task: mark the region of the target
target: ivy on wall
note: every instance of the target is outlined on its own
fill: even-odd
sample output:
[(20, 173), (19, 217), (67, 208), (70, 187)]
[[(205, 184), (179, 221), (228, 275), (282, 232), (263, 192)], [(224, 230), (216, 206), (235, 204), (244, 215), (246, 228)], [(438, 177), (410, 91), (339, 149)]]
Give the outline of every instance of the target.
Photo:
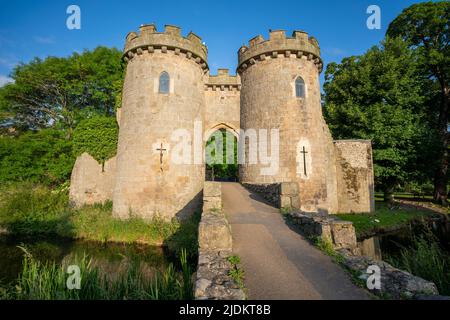
[(85, 152), (89, 154), (99, 162), (103, 164), (109, 159), (116, 155), (118, 138), (118, 126), (115, 118), (106, 116), (95, 116), (84, 120), (79, 123), (74, 132), (73, 141), (73, 149), (76, 156), (78, 156)]

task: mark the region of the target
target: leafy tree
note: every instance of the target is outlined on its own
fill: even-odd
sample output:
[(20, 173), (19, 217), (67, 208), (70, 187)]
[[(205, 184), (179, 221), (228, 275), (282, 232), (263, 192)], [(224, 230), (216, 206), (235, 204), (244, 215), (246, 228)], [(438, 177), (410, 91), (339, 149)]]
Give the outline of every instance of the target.
[(89, 153), (90, 155), (103, 164), (107, 160), (114, 156), (117, 152), (118, 132), (118, 126), (114, 117), (98, 116), (94, 116), (94, 117), (86, 119), (80, 122), (74, 132), (73, 142), (74, 148), (74, 154), (77, 156), (85, 152)]
[(75, 160), (72, 153), (72, 142), (65, 139), (65, 134), (61, 130), (49, 129), (45, 129), (35, 132), (28, 132), (16, 137), (8, 136), (0, 136), (0, 182), (6, 183), (10, 182), (27, 181), (43, 183), (47, 185), (57, 185), (69, 179)]
[(420, 77), (417, 76), (417, 63), (413, 53), (401, 39), (388, 39), (380, 46), (375, 46), (361, 56), (354, 56), (343, 59), (340, 64), (332, 63), (327, 66), (324, 85), (325, 97), (325, 106), (324, 113), (335, 138), (344, 139), (351, 139), (356, 138), (372, 140), (376, 184), (383, 190), (387, 201), (391, 200), (394, 187), (419, 172), (417, 163), (424, 145), (425, 128), (421, 121), (422, 117), (423, 101)]
[(429, 85), (432, 96), (434, 88), (437, 88), (437, 98), (430, 97), (430, 102), (438, 104), (438, 109), (433, 105), (428, 106), (431, 114), (436, 115), (435, 119), (430, 123), (437, 128), (439, 147), (438, 164), (434, 178), (435, 182), (434, 199), (443, 204), (447, 204), (447, 189), (449, 153), (449, 133), (447, 128), (448, 124), (449, 111), (450, 89), (449, 83), (450, 77), (450, 49), (449, 45), (450, 37), (449, 23), (450, 19), (450, 2), (444, 1), (439, 2), (428, 2), (415, 4), (405, 9), (389, 26), (386, 34), (391, 37), (395, 37), (399, 36), (408, 43), (409, 47), (413, 49), (419, 55), (424, 75), (428, 77), (434, 84)]
[(69, 138), (78, 121), (92, 114), (113, 115), (115, 110), (116, 101), (120, 96), (120, 92), (123, 80), (123, 68), (120, 61), (121, 55), (120, 51), (103, 47), (99, 47), (92, 51), (86, 51), (81, 54), (76, 53), (66, 58), (49, 57), (44, 60), (36, 58), (27, 64), (21, 64), (14, 69), (11, 76), (15, 82), (0, 88), (0, 126), (12, 126), (22, 130), (54, 127), (67, 130)]

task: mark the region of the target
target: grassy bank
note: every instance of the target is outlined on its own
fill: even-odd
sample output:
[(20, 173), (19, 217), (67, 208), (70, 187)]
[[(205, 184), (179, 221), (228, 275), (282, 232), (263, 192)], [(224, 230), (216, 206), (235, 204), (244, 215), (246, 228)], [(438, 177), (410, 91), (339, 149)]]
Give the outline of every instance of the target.
[(68, 190), (51, 190), (45, 187), (22, 184), (7, 187), (3, 186), (0, 191), (0, 228), (5, 229), (11, 234), (19, 236), (55, 236), (74, 239), (79, 239), (106, 242), (142, 243), (150, 245), (167, 245), (174, 250), (178, 250), (182, 247), (188, 249), (188, 252), (194, 254), (197, 247), (197, 231), (198, 219), (197, 215), (182, 224), (175, 220), (169, 221), (156, 217), (149, 221), (136, 217), (126, 220), (119, 220), (112, 217), (112, 204), (108, 203), (101, 205), (86, 206), (79, 209), (72, 208), (69, 204)]
[(398, 229), (404, 226), (410, 222), (417, 219), (421, 219), (425, 217), (430, 216), (430, 212), (426, 210), (419, 210), (403, 206), (397, 206), (390, 208), (383, 202), (376, 201), (376, 211), (372, 214), (340, 214), (336, 216), (343, 220), (351, 221), (355, 227), (358, 238), (361, 238), (379, 233)]
[[(180, 258), (181, 266), (181, 272), (176, 272), (172, 264), (164, 270), (150, 276), (141, 270), (139, 262), (135, 261), (128, 261), (126, 272), (112, 275), (101, 273), (99, 269), (93, 266), (89, 257), (76, 258), (65, 265), (58, 265), (54, 263), (42, 263), (36, 260), (29, 254), (25, 254), (22, 271), (17, 281), (6, 287), (0, 287), (0, 299), (17, 300), (147, 300), (182, 300), (193, 299), (193, 285), (191, 279), (192, 272), (187, 261), (187, 254), (183, 250)], [(81, 279), (79, 289), (68, 289), (68, 283), (76, 285), (76, 281), (70, 281), (66, 270), (69, 265), (75, 265), (79, 267)]]

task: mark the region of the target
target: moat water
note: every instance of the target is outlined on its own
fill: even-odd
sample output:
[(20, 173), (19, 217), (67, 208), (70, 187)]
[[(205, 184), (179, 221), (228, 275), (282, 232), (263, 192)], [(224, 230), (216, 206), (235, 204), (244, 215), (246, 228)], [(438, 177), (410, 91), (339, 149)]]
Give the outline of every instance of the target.
[(402, 250), (413, 250), (415, 245), (415, 240), (422, 237), (428, 241), (436, 241), (443, 250), (450, 255), (450, 225), (448, 221), (436, 220), (432, 220), (425, 223), (412, 223), (400, 229), (395, 231), (377, 235), (369, 238), (358, 241), (358, 246), (362, 254), (371, 257), (376, 260), (382, 260), (389, 257), (398, 258), (401, 254)]
[(164, 248), (134, 244), (101, 243), (97, 242), (79, 241), (75, 241), (56, 239), (50, 239), (28, 240), (2, 236), (0, 239), (0, 284), (7, 284), (12, 283), (17, 279), (21, 272), (24, 255), (24, 251), (20, 247), (25, 248), (37, 260), (44, 262), (54, 262), (60, 265), (64, 265), (73, 261), (76, 257), (80, 258), (86, 255), (91, 259), (92, 265), (98, 268), (100, 272), (107, 274), (117, 274), (124, 271), (124, 262), (133, 260), (139, 262), (142, 269), (150, 276), (158, 270), (164, 270), (171, 263), (176, 264), (175, 260)]

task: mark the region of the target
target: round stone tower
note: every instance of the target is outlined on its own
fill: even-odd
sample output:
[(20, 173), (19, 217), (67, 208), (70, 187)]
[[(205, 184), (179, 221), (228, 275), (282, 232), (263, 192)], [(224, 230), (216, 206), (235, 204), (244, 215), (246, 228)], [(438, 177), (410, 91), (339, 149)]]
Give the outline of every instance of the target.
[(180, 132), (188, 139), (194, 139), (194, 121), (203, 121), (205, 105), (204, 96), (204, 78), (207, 71), (207, 50), (199, 37), (191, 32), (185, 38), (178, 27), (166, 25), (164, 32), (157, 32), (155, 25), (142, 25), (138, 36), (134, 31), (127, 35), (123, 58), (127, 65), (123, 90), (122, 105), (119, 116), (119, 135), (117, 159), (117, 175), (113, 198), (113, 213), (116, 217), (127, 218), (134, 214), (147, 219), (157, 215), (167, 218), (180, 217), (190, 213), (199, 208), (204, 179), (204, 167), (201, 162), (195, 164), (193, 157), (183, 162), (174, 162), (172, 149), (178, 144), (173, 133)]
[[(240, 166), (240, 178), (242, 182), (254, 184), (267, 183), (298, 182), (301, 208), (306, 211), (333, 211), (337, 205), (336, 192), (336, 170), (334, 165), (333, 144), (331, 136), (322, 115), (319, 76), (323, 66), (318, 43), (316, 39), (301, 31), (294, 31), (291, 38), (286, 36), (284, 31), (270, 31), (270, 40), (265, 40), (261, 35), (250, 40), (248, 46), (241, 47), (238, 52), (239, 59), (238, 70), (242, 82), (241, 95), (241, 128), (247, 133), (254, 128), (258, 134), (258, 143), (262, 137), (260, 129), (279, 129), (279, 155), (278, 170), (264, 173), (269, 164), (262, 163), (260, 155), (265, 146), (259, 142), (258, 163), (248, 163), (249, 157), (246, 157), (246, 163)], [(251, 139), (244, 139), (241, 133), (240, 142), (246, 144), (246, 155), (249, 151), (248, 144)], [(271, 153), (270, 147), (271, 142), (269, 137), (267, 155)]]

